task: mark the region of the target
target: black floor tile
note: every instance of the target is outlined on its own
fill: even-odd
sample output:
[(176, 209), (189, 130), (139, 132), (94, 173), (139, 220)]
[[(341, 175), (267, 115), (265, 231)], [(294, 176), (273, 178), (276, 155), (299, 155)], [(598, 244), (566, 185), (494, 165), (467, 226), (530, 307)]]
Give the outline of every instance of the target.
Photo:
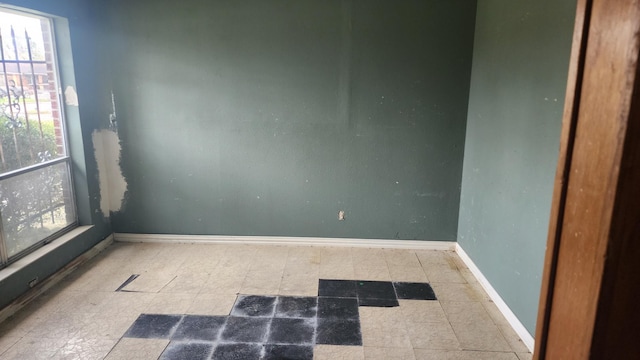
[(313, 360), (313, 346), (281, 345), (265, 345), (265, 354), (262, 360)]
[(236, 316), (268, 317), (273, 316), (274, 311), (275, 297), (269, 296), (239, 296), (232, 310), (231, 315)]
[(348, 319), (359, 319), (358, 303), (357, 299), (349, 298), (320, 297), (318, 300), (318, 318)]
[(267, 343), (274, 344), (312, 344), (314, 340), (315, 319), (303, 319), (281, 318), (274, 318), (271, 324)]
[(125, 337), (140, 338), (149, 338), (168, 339), (173, 333), (176, 327), (182, 318), (180, 315), (168, 315), (146, 314), (141, 314), (124, 335)]
[(193, 360), (206, 360), (210, 358), (213, 348), (213, 343), (203, 343), (181, 342), (177, 342), (171, 341), (161, 356), (159, 360), (182, 360), (186, 359)]
[(172, 337), (172, 340), (194, 340), (213, 341), (217, 340), (219, 331), (225, 323), (227, 316), (207, 316), (185, 315), (182, 321), (176, 329)]
[(347, 297), (354, 298), (357, 296), (356, 291), (356, 281), (350, 280), (329, 280), (319, 279), (319, 287), (318, 294), (319, 296), (340, 297)]
[(311, 318), (316, 316), (317, 310), (317, 297), (280, 297), (279, 296), (275, 314), (276, 317), (293, 318)]
[(217, 346), (213, 353), (212, 360), (260, 360), (263, 346), (256, 344), (237, 343), (233, 344), (221, 344)]
[(374, 307), (395, 307), (399, 306), (399, 303), (397, 299), (386, 299), (364, 298), (359, 298), (358, 301), (359, 306)]
[(359, 299), (396, 299), (396, 294), (393, 286), (391, 282), (379, 281), (357, 281), (356, 286), (357, 295)]
[(270, 318), (250, 317), (239, 317), (229, 316), (221, 336), (221, 340), (229, 342), (252, 342), (259, 343), (265, 341), (271, 319)]
[(425, 300), (437, 300), (434, 292), (431, 286), (427, 283), (420, 283), (398, 282), (393, 283), (398, 299)]
[(329, 319), (318, 319), (315, 344), (340, 345), (362, 345), (362, 338), (359, 320)]

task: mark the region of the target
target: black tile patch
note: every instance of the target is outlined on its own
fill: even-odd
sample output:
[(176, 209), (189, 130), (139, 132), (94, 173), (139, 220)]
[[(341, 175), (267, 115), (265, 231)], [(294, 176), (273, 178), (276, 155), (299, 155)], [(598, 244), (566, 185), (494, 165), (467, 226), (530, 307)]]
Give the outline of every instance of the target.
[(318, 300), (318, 318), (347, 319), (359, 319), (358, 303), (357, 299), (347, 298), (321, 297)]
[(264, 360), (313, 360), (313, 348), (311, 345), (307, 346), (285, 345), (266, 345), (265, 348)]
[(362, 345), (361, 329), (359, 320), (331, 319), (318, 319), (315, 344), (338, 345)]
[(434, 292), (430, 284), (426, 283), (395, 282), (394, 281), (393, 285), (395, 289), (398, 299), (423, 300), (437, 300)]
[(313, 344), (315, 321), (308, 319), (276, 318), (274, 318), (271, 323), (270, 331), (267, 343), (272, 344)]
[(212, 360), (260, 360), (263, 346), (258, 344), (236, 343), (230, 344), (221, 344), (217, 346), (213, 353)]
[(354, 298), (357, 296), (356, 289), (356, 281), (350, 280), (329, 280), (319, 279), (319, 288), (318, 292), (319, 296), (340, 297), (345, 297)]
[(236, 316), (265, 317), (269, 317), (273, 316), (275, 302), (276, 298), (271, 296), (239, 296), (232, 310), (231, 315)]
[(180, 342), (171, 341), (161, 356), (159, 360), (182, 360), (186, 359), (193, 360), (206, 360), (210, 358), (213, 348), (213, 343)]
[(172, 337), (172, 340), (192, 340), (213, 341), (217, 340), (219, 331), (226, 321), (226, 316), (207, 316), (185, 315), (182, 321), (176, 329)]
[(359, 298), (358, 301), (358, 305), (360, 306), (371, 307), (395, 307), (399, 306), (399, 303), (397, 299), (385, 299), (365, 298)]
[(358, 299), (396, 299), (396, 294), (393, 286), (391, 282), (379, 281), (357, 281), (356, 286)]
[(146, 314), (141, 314), (127, 331), (124, 336), (134, 338), (149, 338), (166, 339), (170, 338), (179, 322), (183, 317), (179, 315), (168, 315)]
[(278, 300), (276, 308), (275, 317), (292, 318), (312, 318), (316, 316), (318, 297), (278, 297)]
[(221, 335), (221, 340), (228, 342), (244, 342), (261, 343), (265, 340), (271, 320), (270, 318), (252, 317), (239, 317), (229, 316), (226, 325)]

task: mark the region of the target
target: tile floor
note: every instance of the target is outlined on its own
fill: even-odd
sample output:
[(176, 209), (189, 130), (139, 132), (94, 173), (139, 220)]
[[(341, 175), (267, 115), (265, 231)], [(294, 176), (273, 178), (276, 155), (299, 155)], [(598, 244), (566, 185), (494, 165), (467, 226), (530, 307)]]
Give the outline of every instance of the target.
[[(350, 248), (238, 245), (142, 244), (116, 243), (11, 318), (0, 324), (0, 359), (129, 359), (196, 358), (202, 354), (222, 359), (250, 359), (260, 353), (263, 358), (366, 359), (455, 359), (528, 360), (532, 356), (454, 252)], [(377, 307), (361, 303), (358, 308), (362, 346), (313, 344), (308, 324), (301, 303), (316, 301), (318, 293), (332, 288), (329, 281), (319, 287), (319, 279), (362, 280), (409, 283), (430, 283), (437, 300), (397, 300), (399, 306)], [(267, 317), (243, 317), (242, 311), (260, 311), (258, 307), (233, 307), (252, 295), (263, 295), (277, 303), (289, 302), (295, 316), (277, 315), (277, 309)], [(241, 340), (261, 327), (256, 322), (277, 322), (277, 326), (298, 327), (298, 332), (272, 330), (273, 344), (261, 345)], [(215, 344), (193, 341), (194, 337), (210, 338), (223, 322), (233, 320), (251, 331), (230, 332), (224, 336), (239, 338), (241, 342)], [(135, 333), (141, 329), (133, 324), (153, 323), (180, 322), (180, 327), (170, 327), (172, 340), (161, 334), (139, 338)], [(301, 346), (294, 349), (280, 344), (288, 342), (292, 335)], [(115, 291), (134, 274), (140, 275), (119, 291)], [(317, 322), (335, 320), (318, 316)], [(149, 326), (159, 332), (163, 326)], [(181, 336), (191, 340), (181, 343)]]

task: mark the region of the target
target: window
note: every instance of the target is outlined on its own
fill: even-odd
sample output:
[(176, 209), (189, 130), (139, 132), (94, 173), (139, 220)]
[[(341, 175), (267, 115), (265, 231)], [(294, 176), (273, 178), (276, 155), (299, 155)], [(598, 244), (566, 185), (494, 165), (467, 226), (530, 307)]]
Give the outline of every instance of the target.
[(77, 221), (70, 171), (70, 160), (68, 155), (57, 70), (52, 20), (48, 18), (7, 9), (0, 8), (0, 268), (7, 265), (76, 225)]

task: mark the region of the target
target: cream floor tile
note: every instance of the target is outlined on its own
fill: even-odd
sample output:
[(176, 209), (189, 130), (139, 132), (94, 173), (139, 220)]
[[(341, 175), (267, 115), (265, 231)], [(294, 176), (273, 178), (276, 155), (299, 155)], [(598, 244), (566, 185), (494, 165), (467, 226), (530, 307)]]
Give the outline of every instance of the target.
[(451, 269), (446, 267), (440, 266), (435, 267), (423, 267), (425, 273), (431, 282), (438, 283), (466, 283), (466, 280), (460, 273), (457, 269)]
[(418, 266), (397, 266), (389, 266), (389, 270), (391, 277), (392, 281), (407, 282), (428, 282), (428, 278), (422, 268)]
[(354, 266), (354, 275), (357, 280), (387, 281), (391, 281), (391, 277), (387, 266), (361, 266), (357, 265), (359, 266)]
[(502, 334), (505, 339), (513, 351), (517, 353), (526, 353), (530, 351), (522, 340), (513, 329), (510, 325), (497, 325)]
[(105, 316), (112, 316), (120, 314), (138, 314), (144, 312), (152, 301), (158, 294), (147, 293), (125, 292), (114, 292), (107, 303), (102, 306), (99, 314)]
[(92, 317), (92, 321), (80, 329), (75, 335), (76, 338), (97, 339), (114, 339), (116, 340), (123, 336), (126, 331), (133, 323), (139, 315), (138, 313), (128, 312), (120, 312), (116, 313), (100, 313)]
[(146, 339), (122, 338), (112, 350), (105, 359), (108, 360), (129, 360), (133, 359), (140, 360), (157, 360), (168, 344), (170, 340)]
[(444, 351), (420, 349), (414, 349), (416, 360), (518, 360), (514, 353), (506, 352), (490, 352), (468, 351)]
[(51, 359), (57, 351), (65, 345), (69, 339), (63, 338), (39, 338), (23, 337), (0, 356), (0, 360), (30, 360)]
[(266, 269), (263, 271), (253, 270), (248, 273), (241, 286), (240, 293), (244, 294), (259, 295), (274, 295), (278, 293), (283, 274), (281, 268), (280, 270), (274, 269)]
[(318, 277), (316, 276), (311, 277), (307, 276), (287, 276), (285, 275), (282, 280), (279, 290), (279, 295), (294, 296), (318, 296)]
[(74, 360), (80, 359), (85, 360), (103, 360), (119, 340), (115, 339), (101, 339), (89, 338), (75, 337), (70, 340), (59, 350), (54, 354), (53, 358), (57, 359)]
[(151, 314), (185, 314), (192, 304), (195, 298), (196, 294), (185, 294), (163, 293), (158, 293), (149, 303), (144, 312)]
[(320, 269), (320, 266), (314, 264), (308, 265), (296, 263), (287, 263), (283, 271), (283, 276), (292, 276), (299, 277), (303, 276), (314, 277), (318, 277)]
[(324, 345), (316, 345), (314, 349), (314, 360), (364, 360), (364, 354), (363, 347), (357, 346), (346, 346)]
[(79, 312), (94, 313), (101, 312), (103, 307), (107, 306), (116, 293), (114, 292), (86, 292), (67, 292), (67, 297), (61, 301), (55, 311), (56, 312), (62, 312), (77, 313)]
[(528, 352), (518, 352), (516, 354), (519, 360), (531, 360), (532, 358), (532, 353)]
[(458, 350), (462, 348), (454, 331), (448, 322), (420, 323), (407, 322), (406, 324), (412, 345), (414, 349), (454, 350)]
[(401, 314), (398, 308), (359, 307), (360, 315), (363, 346), (368, 347), (383, 347), (406, 348), (411, 348), (411, 342), (410, 337), (404, 322), (397, 319), (401, 319)]
[(175, 277), (165, 286), (159, 292), (170, 293), (188, 293), (195, 294), (199, 293), (203, 289), (204, 285), (208, 280), (210, 276), (205, 273), (187, 273), (183, 274), (180, 274)]
[(381, 266), (386, 266), (387, 264), (385, 258), (383, 249), (371, 249), (353, 248), (351, 251), (354, 266), (370, 267)]
[(202, 293), (195, 296), (194, 300), (187, 310), (186, 314), (203, 315), (229, 315), (237, 296), (233, 295), (205, 294)]
[(448, 265), (452, 263), (451, 256), (456, 256), (455, 253), (448, 251), (426, 250), (420, 250), (415, 252), (420, 262), (423, 267), (427, 267), (439, 265)]
[(3, 336), (1, 337), (0, 338), (0, 355), (1, 355), (9, 349), (17, 342), (21, 339), (21, 337), (13, 336)]
[(328, 265), (322, 264), (319, 270), (319, 278), (322, 279), (344, 279), (342, 280), (356, 279), (353, 264), (336, 264), (334, 265), (330, 264)]
[(70, 340), (78, 332), (88, 324), (92, 322), (92, 319), (95, 314), (83, 313), (55, 313), (43, 322), (39, 324), (28, 332), (25, 336), (32, 338), (63, 339)]
[(399, 300), (399, 307), (402, 317), (405, 322), (423, 323), (440, 322), (448, 322), (448, 320), (439, 301), (408, 300)]
[(246, 276), (246, 272), (234, 273), (222, 273), (216, 272), (211, 274), (208, 280), (202, 285), (201, 293), (235, 294), (239, 292)]
[(472, 323), (458, 323), (452, 322), (451, 325), (460, 344), (461, 349), (465, 350), (484, 351), (498, 351), (507, 352), (512, 351), (499, 329), (492, 322)]
[(29, 310), (32, 308), (28, 306), (1, 323), (0, 324), (0, 338), (7, 336), (14, 337), (24, 337), (29, 331), (43, 323), (52, 316), (52, 313), (34, 312)]
[(476, 290), (466, 283), (438, 283), (432, 282), (431, 285), (439, 301), (446, 302), (452, 301), (456, 302), (463, 301), (479, 301), (483, 298)]
[(453, 323), (485, 323), (494, 324), (492, 319), (481, 302), (456, 302), (440, 301), (441, 305), (449, 321)]
[(175, 279), (178, 276), (171, 272), (158, 273), (148, 272), (144, 272), (138, 277), (122, 289), (127, 291), (138, 292), (155, 293), (159, 292)]
[(397, 266), (420, 267), (421, 265), (419, 260), (414, 250), (409, 250), (384, 249), (383, 253), (388, 266)]
[(365, 360), (415, 360), (413, 349), (411, 348), (398, 348), (368, 347), (364, 347), (364, 355)]

